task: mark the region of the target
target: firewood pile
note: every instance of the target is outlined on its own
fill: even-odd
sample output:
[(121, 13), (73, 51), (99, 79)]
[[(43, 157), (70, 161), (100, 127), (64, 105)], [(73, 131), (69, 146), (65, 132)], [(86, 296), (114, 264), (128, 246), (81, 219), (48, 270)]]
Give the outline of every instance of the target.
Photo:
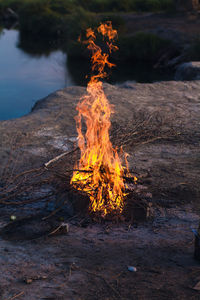
[[(39, 168), (26, 171), (19, 174), (14, 177), (9, 181), (6, 184), (0, 191), (1, 197), (0, 201), (1, 205), (14, 206), (18, 206), (22, 207), (28, 205), (30, 208), (30, 204), (34, 207), (37, 203), (44, 203), (43, 207), (47, 207), (50, 202), (55, 202), (53, 213), (55, 213), (61, 209), (67, 202), (71, 202), (76, 213), (88, 214), (89, 197), (84, 193), (73, 188), (70, 182), (71, 177), (74, 170), (73, 166), (79, 154), (79, 148), (73, 150), (62, 154), (54, 158)], [(152, 198), (151, 194), (144, 185), (145, 180), (149, 180), (150, 176), (147, 171), (147, 173), (140, 176), (137, 184), (134, 182), (133, 177), (127, 177), (125, 178), (127, 185), (127, 196), (125, 200), (125, 209), (121, 217), (113, 215), (108, 217), (107, 219), (118, 220), (132, 220), (133, 222), (138, 219), (144, 219), (148, 216)], [(92, 217), (99, 221), (102, 218), (93, 215)]]
[[(72, 203), (75, 212), (79, 211), (87, 215), (89, 202), (88, 196), (83, 192), (75, 190), (70, 183), (71, 176), (75, 170), (74, 166), (80, 156), (80, 151), (75, 144), (73, 149), (69, 152), (65, 152), (53, 158), (40, 167), (35, 169), (27, 170), (16, 175), (8, 176), (5, 181), (2, 178), (0, 189), (0, 205), (15, 206), (34, 206), (40, 203), (42, 208), (47, 207), (50, 203), (54, 203), (55, 212), (62, 208), (68, 201)], [(169, 120), (161, 118), (160, 114), (150, 115), (140, 112), (134, 116), (134, 121), (123, 125), (113, 123), (111, 134), (112, 143), (119, 148), (122, 146), (129, 151), (129, 149), (135, 147), (165, 139), (174, 139), (179, 138), (179, 131), (170, 124)], [(139, 174), (135, 170), (131, 170), (131, 175), (125, 178), (127, 193), (125, 201), (124, 211), (121, 217), (124, 220), (128, 220), (145, 219), (150, 213), (152, 203), (151, 186), (151, 175), (148, 171), (143, 174)], [(137, 185), (134, 181), (132, 175), (138, 178)]]

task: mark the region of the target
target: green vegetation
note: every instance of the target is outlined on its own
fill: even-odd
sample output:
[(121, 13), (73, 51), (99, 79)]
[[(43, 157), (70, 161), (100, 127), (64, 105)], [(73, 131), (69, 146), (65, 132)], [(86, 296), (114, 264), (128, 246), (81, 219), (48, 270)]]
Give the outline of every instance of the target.
[(125, 11), (123, 12), (138, 11), (166, 11), (174, 9), (174, 1), (172, 0), (77, 0), (76, 2), (81, 6), (87, 10), (94, 12), (118, 12)]
[(199, 61), (200, 61), (200, 37), (194, 41), (188, 50), (188, 60)]
[(4, 9), (9, 7), (19, 12), (21, 8), (25, 5), (31, 6), (36, 5), (34, 6), (42, 7), (48, 10), (62, 15), (70, 13), (79, 6), (86, 10), (92, 12), (100, 13), (107, 12), (119, 12), (123, 11), (127, 12), (134, 11), (167, 11), (175, 9), (174, 2), (173, 0), (5, 0), (0, 0), (0, 9)]
[(158, 58), (165, 50), (167, 47), (172, 46), (170, 42), (170, 41), (161, 38), (155, 35), (150, 33), (138, 32), (133, 36), (127, 37), (123, 37), (119, 38), (119, 45), (120, 51), (119, 56), (120, 54), (120, 60), (135, 60), (139, 61), (141, 60), (146, 61), (150, 61), (155, 62)]
[[(141, 61), (152, 62), (152, 63), (156, 62), (158, 58), (161, 54), (165, 52), (165, 49), (169, 47), (173, 47), (170, 41), (161, 38), (155, 35), (150, 33), (139, 32), (132, 36), (120, 36), (117, 44), (120, 50), (113, 54), (113, 59), (119, 61)], [(83, 57), (87, 57), (87, 51), (84, 45), (75, 41), (70, 44), (70, 46), (68, 49), (68, 55), (71, 59), (75, 59)]]
[(54, 42), (53, 47), (59, 47), (68, 53), (70, 58), (86, 57), (88, 56), (84, 46), (81, 46), (77, 41), (79, 34), (84, 35), (85, 29), (89, 27), (93, 27), (103, 21), (111, 20), (114, 28), (118, 29), (119, 37), (119, 42), (120, 52), (117, 58), (120, 60), (132, 59), (141, 60), (154, 61), (162, 51), (168, 42), (151, 34), (139, 33), (130, 37), (126, 37), (126, 30), (124, 18), (117, 12), (126, 12), (135, 11), (139, 12), (146, 11), (170, 11), (174, 10), (174, 0), (5, 0), (0, 0), (0, 13), (3, 14), (8, 7), (13, 9), (19, 16), (19, 27), (21, 35), (20, 45), (25, 45), (30, 49), (29, 45), (25, 42), (27, 38), (34, 40), (35, 44), (40, 43), (40, 40), (47, 44)]

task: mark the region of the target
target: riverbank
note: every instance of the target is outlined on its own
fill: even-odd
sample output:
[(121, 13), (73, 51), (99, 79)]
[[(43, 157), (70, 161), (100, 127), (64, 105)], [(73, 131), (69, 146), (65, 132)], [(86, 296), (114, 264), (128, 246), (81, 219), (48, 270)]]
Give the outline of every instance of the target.
[[(3, 300), (21, 293), (19, 299), (36, 299), (49, 298), (58, 300), (79, 299), (132, 299), (133, 295), (137, 299), (148, 299), (157, 298), (163, 300), (167, 298), (177, 299), (198, 299), (198, 291), (193, 289), (199, 280), (199, 263), (193, 260), (193, 234), (190, 227), (197, 228), (199, 217), (200, 171), (199, 166), (199, 135), (200, 129), (199, 116), (200, 81), (180, 82), (173, 81), (149, 84), (127, 83), (120, 86), (104, 85), (104, 90), (109, 100), (115, 107), (115, 113), (112, 117), (112, 129), (111, 133), (113, 144), (116, 140), (125, 145), (124, 150), (130, 154), (128, 158), (131, 169), (140, 174), (149, 173), (150, 177), (146, 185), (148, 192), (152, 193), (152, 219), (145, 223), (121, 224), (106, 224), (84, 223), (79, 219), (70, 219), (68, 205), (64, 206), (62, 212), (45, 221), (41, 218), (48, 214), (62, 195), (58, 194), (50, 203), (49, 192), (50, 185), (39, 180), (37, 191), (31, 189), (31, 181), (35, 182), (35, 176), (26, 177), (28, 192), (23, 196), (26, 201), (42, 196), (49, 203), (45, 209), (43, 202), (26, 205), (1, 205), (0, 222), (1, 229), (10, 222), (11, 214), (22, 222), (10, 224), (11, 232), (1, 231), (0, 238), (2, 253), (0, 257), (1, 266), (0, 293)], [(37, 103), (30, 114), (18, 119), (0, 122), (1, 148), (0, 147), (1, 187), (13, 178), (17, 173), (39, 167), (56, 156), (75, 147), (77, 134), (75, 126), (76, 104), (86, 91), (84, 87), (71, 87), (55, 92)], [(48, 237), (44, 232), (55, 229), (61, 222), (68, 223), (68, 233)], [(128, 265), (137, 267), (137, 272), (128, 272)], [(10, 202), (23, 200), (12, 195)], [(31, 215), (29, 219), (22, 219)], [(36, 234), (38, 238), (33, 238)]]
[[(176, 13), (172, 0), (160, 1), (132, 1), (128, 2), (116, 0), (113, 4), (108, 1), (100, 5), (98, 1), (94, 1), (86, 4), (80, 3), (61, 1), (62, 2), (34, 1), (17, 2), (14, 0), (5, 3), (0, 1), (0, 10), (2, 17), (9, 7), (19, 16), (15, 21), (19, 22), (19, 27), (21, 34), (21, 40), (20, 44), (26, 47), (27, 41), (33, 40), (37, 44), (43, 40), (43, 44), (50, 44), (54, 47), (58, 47), (68, 53), (69, 60), (88, 59), (88, 54), (84, 46), (77, 42), (78, 37), (81, 33), (84, 38), (86, 28), (96, 26), (101, 22), (107, 20), (111, 20), (114, 28), (118, 30), (119, 37), (118, 41), (119, 51), (116, 57), (112, 57), (118, 61), (130, 63), (130, 61), (146, 61), (158, 67), (171, 67), (183, 61), (194, 60), (200, 59), (199, 56), (200, 18), (198, 13)], [(129, 12), (134, 10), (137, 12)], [(30, 51), (32, 47), (29, 47)]]

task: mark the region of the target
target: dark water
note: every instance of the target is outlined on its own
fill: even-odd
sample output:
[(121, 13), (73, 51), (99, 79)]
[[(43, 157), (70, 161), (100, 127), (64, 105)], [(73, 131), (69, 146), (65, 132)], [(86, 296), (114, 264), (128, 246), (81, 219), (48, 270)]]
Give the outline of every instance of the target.
[[(22, 45), (19, 41), (19, 34), (17, 30), (10, 30), (4, 29), (0, 34), (0, 120), (16, 118), (29, 113), (35, 102), (56, 90), (73, 85), (85, 85), (86, 81), (85, 77), (89, 71), (88, 63), (77, 61), (67, 62), (67, 55), (59, 50), (50, 50), (46, 44), (48, 51), (45, 51), (44, 47), (37, 53), (36, 49), (41, 49), (40, 45), (35, 44), (33, 40), (33, 45)], [(172, 79), (173, 74), (160, 73), (154, 70), (149, 66), (145, 64), (137, 64), (128, 63), (122, 64), (112, 71), (112, 76), (110, 76), (109, 82), (114, 83), (120, 83), (129, 80), (134, 80), (138, 82), (149, 82)]]

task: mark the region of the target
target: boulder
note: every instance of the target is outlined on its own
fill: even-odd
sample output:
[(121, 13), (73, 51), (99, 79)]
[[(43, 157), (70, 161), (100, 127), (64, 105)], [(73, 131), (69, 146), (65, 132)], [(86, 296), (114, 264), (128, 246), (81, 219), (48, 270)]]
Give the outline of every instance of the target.
[(178, 66), (175, 75), (175, 80), (187, 80), (185, 81), (192, 80), (200, 80), (200, 62), (186, 62), (188, 63), (183, 63)]

